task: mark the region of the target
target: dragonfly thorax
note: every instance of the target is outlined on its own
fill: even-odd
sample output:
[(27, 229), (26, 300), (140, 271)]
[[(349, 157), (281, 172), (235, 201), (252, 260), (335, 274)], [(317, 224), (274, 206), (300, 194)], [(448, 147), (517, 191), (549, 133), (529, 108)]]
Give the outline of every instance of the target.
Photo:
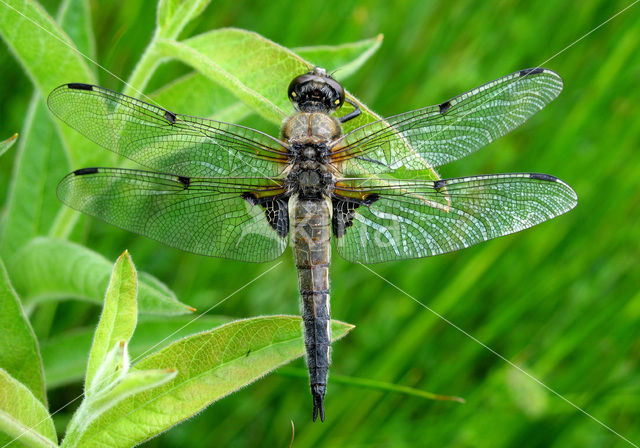
[(316, 112), (312, 113), (301, 112), (293, 115), (284, 122), (281, 133), (282, 139), (289, 144), (289, 172), (285, 181), (285, 186), (288, 195), (298, 194), (305, 199), (318, 199), (331, 194), (335, 182), (330, 163), (331, 148), (334, 141), (342, 135), (342, 128), (340, 122), (335, 118), (325, 113)]
[(294, 145), (327, 144), (336, 140), (342, 136), (342, 127), (339, 121), (334, 117), (325, 113), (317, 112), (311, 113), (301, 112), (293, 115), (285, 120), (281, 130), (281, 139), (293, 146)]
[(298, 194), (302, 199), (319, 199), (330, 194), (334, 187), (335, 182), (334, 177), (327, 169), (325, 165), (317, 162), (308, 161), (295, 164), (284, 182), (288, 195)]
[(321, 143), (316, 144), (310, 143), (309, 144), (293, 143), (290, 148), (291, 153), (290, 157), (291, 163), (299, 163), (311, 161), (324, 164), (329, 162), (330, 150), (327, 144)]

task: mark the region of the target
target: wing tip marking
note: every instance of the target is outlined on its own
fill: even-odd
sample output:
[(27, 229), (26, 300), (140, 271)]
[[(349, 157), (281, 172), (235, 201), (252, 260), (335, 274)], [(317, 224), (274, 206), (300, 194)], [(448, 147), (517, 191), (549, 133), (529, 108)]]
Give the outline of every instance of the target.
[(520, 70), (519, 75), (521, 77), (543, 73), (545, 72), (545, 68), (535, 67), (537, 68), (532, 68)]
[(556, 177), (551, 175), (539, 173), (533, 173), (529, 174), (530, 179), (546, 181), (554, 182), (558, 182), (560, 180)]
[(70, 89), (74, 90), (78, 90), (93, 91), (93, 86), (89, 84), (81, 83), (70, 83), (66, 86)]
[(83, 168), (76, 170), (72, 173), (77, 176), (92, 174), (95, 174), (99, 172), (99, 169), (97, 168)]

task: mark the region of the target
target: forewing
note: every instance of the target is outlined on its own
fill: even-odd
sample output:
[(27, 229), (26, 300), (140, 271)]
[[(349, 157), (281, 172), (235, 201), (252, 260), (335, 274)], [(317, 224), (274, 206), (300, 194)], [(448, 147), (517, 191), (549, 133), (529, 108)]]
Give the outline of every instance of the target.
[(339, 182), (335, 191), (333, 220), (335, 241), (338, 252), (346, 259), (353, 262), (371, 263), (431, 256), (454, 251), (494, 238), (525, 229), (566, 212), (578, 204), (575, 192), (566, 184), (555, 177), (543, 174), (522, 173), (487, 175), (431, 181), (419, 181), (388, 179), (344, 179)]
[(111, 168), (85, 168), (71, 173), (62, 180), (57, 189), (58, 197), (69, 206), (119, 227), (151, 238), (172, 247), (197, 254), (253, 262), (267, 262), (281, 255), (287, 246), (288, 216), (286, 212), (287, 201), (278, 199), (283, 192), (280, 186), (261, 178), (193, 178), (134, 170)]
[(287, 150), (282, 143), (266, 134), (242, 126), (178, 114), (101, 87), (84, 84), (65, 84), (55, 89), (48, 97), (49, 108), (56, 116), (91, 140), (104, 147), (154, 170), (186, 176), (207, 177), (236, 176), (267, 177), (278, 176), (285, 166)]
[[(401, 167), (411, 170), (422, 169), (424, 162), (431, 167), (436, 167), (464, 157), (504, 135), (520, 125), (558, 96), (562, 89), (562, 79), (553, 71), (541, 68), (518, 71), (483, 85), (440, 104), (408, 112), (365, 125), (343, 136), (335, 145), (332, 160), (340, 166), (345, 176), (356, 176), (361, 172), (378, 173), (391, 172)], [(405, 138), (413, 152), (398, 146), (398, 136)]]

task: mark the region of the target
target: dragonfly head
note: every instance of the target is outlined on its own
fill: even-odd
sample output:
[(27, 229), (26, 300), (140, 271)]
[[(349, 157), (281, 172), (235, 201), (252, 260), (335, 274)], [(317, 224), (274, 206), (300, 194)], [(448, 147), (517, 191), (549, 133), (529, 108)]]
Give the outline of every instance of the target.
[(341, 107), (344, 102), (345, 98), (344, 90), (340, 83), (329, 76), (324, 68), (314, 67), (314, 69), (293, 79), (288, 88), (288, 96), (294, 107), (297, 111), (306, 112), (319, 112), (330, 113)]

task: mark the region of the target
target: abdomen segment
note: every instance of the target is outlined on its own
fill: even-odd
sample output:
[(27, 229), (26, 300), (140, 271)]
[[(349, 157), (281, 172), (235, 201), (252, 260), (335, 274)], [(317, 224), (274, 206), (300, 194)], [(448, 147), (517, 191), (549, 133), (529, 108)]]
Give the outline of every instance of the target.
[(330, 360), (330, 339), (329, 268), (331, 252), (330, 240), (331, 234), (331, 204), (329, 199), (300, 199), (297, 195), (292, 198), (290, 206), (290, 216), (293, 248), (298, 272), (306, 350), (313, 404), (313, 416), (314, 422), (318, 416), (324, 422), (324, 411), (323, 404)]

